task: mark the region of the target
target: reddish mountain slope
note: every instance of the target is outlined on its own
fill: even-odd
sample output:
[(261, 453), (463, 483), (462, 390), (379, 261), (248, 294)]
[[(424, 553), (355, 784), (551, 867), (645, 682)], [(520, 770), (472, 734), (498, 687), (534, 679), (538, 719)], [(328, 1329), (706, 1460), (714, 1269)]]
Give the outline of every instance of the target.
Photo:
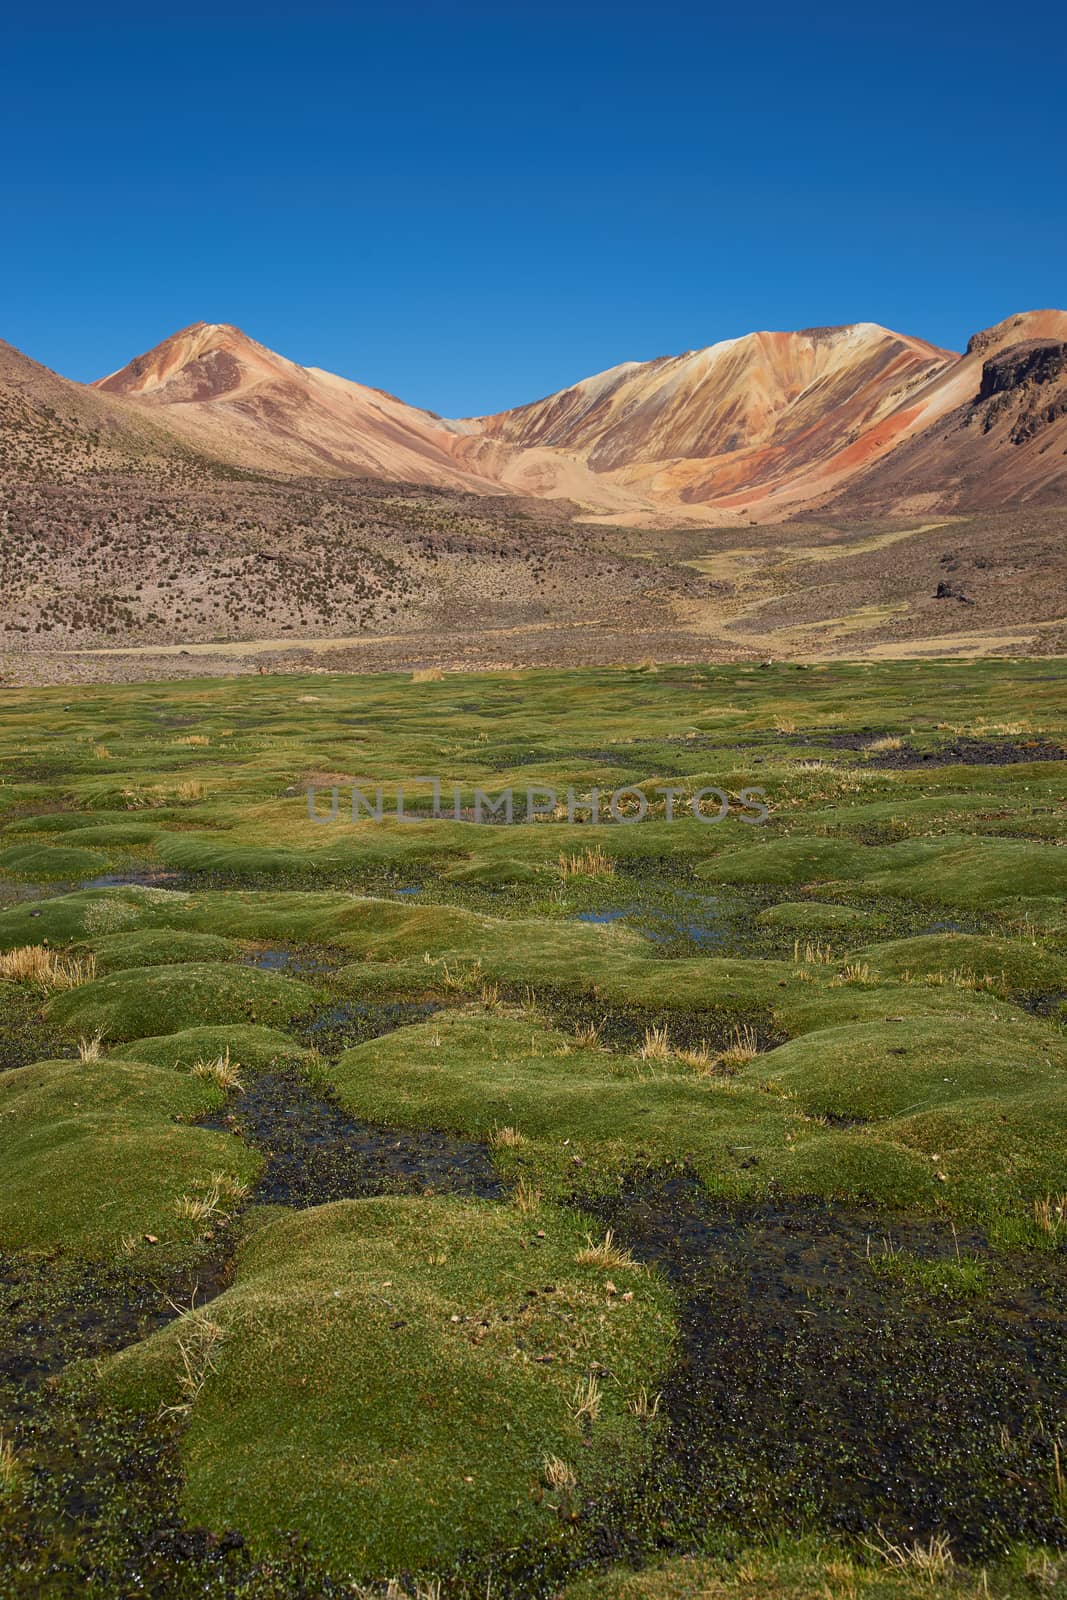
[(432, 413), (410, 406), (388, 394), (313, 368), (304, 368), (271, 351), (230, 325), (198, 323), (181, 331), (96, 384), (95, 388), (151, 406), (166, 408), (166, 423), (197, 447), (248, 468), (301, 475), (344, 476), (361, 475), (494, 492), (496, 485), (455, 464), (451, 456), (452, 428)]
[(620, 522), (764, 522), (827, 508), (897, 511), (985, 508), (1063, 499), (1067, 420), (1067, 312), (1024, 313), (974, 337), (963, 357), (869, 323), (791, 333), (757, 333), (675, 357), (625, 363), (542, 400), (491, 416), (451, 422), (374, 389), (284, 359), (227, 325), (195, 324), (97, 385), (213, 457), (253, 470), (302, 476), (342, 477), (363, 475), (487, 493), (505, 491), (577, 501), (595, 519)]
[[(950, 353), (870, 324), (793, 333), (757, 333), (674, 358), (622, 365), (540, 402), (478, 421), (478, 440), (504, 441), (514, 450), (548, 447), (574, 455), (607, 479), (643, 491), (649, 498), (735, 509), (770, 498), (810, 497), (816, 485), (833, 481), (891, 447), (910, 422), (906, 402), (931, 377), (945, 370), (955, 359)], [(481, 465), (487, 460), (477, 444), (464, 441), (465, 457)], [(506, 475), (515, 482), (514, 465)]]
[(1067, 313), (1051, 310), (1020, 314), (972, 337), (964, 356), (932, 386), (930, 398), (937, 418), (868, 471), (857, 476), (832, 504), (837, 507), (877, 511), (982, 510), (1014, 505), (1045, 505), (1067, 503)]

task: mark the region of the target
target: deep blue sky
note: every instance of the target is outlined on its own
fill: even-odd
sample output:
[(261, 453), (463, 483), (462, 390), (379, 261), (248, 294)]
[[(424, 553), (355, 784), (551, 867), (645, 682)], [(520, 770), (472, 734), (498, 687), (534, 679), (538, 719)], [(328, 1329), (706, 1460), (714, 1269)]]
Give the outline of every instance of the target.
[(1067, 303), (1067, 171), (1062, 103), (1067, 33), (1060, 6), (897, 5), (891, 8), (743, 3), (527, 4), (250, 5), (197, 0), (153, 21), (147, 5), (111, 5), (27, 8), (3, 33), (0, 335), (71, 378), (98, 377), (192, 320), (234, 322), (272, 348), (456, 416), (536, 398), (616, 361), (681, 351), (751, 330), (873, 320), (959, 349), (972, 331), (1017, 310)]

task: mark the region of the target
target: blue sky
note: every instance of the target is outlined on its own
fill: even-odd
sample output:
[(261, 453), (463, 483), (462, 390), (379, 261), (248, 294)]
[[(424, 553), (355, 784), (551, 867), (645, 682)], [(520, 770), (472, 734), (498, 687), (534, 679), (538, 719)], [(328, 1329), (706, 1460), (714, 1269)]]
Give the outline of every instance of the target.
[(875, 17), (856, 5), (583, 4), (251, 5), (195, 1), (164, 17), (134, 5), (40, 7), (5, 25), (0, 336), (74, 379), (98, 377), (192, 320), (233, 322), (275, 349), (452, 415), (489, 411), (537, 397), (618, 361), (678, 352), (753, 330), (872, 320), (959, 349), (972, 331), (1017, 310), (1067, 303), (1067, 167), (1061, 96), (1067, 44), (1062, 8), (901, 4)]

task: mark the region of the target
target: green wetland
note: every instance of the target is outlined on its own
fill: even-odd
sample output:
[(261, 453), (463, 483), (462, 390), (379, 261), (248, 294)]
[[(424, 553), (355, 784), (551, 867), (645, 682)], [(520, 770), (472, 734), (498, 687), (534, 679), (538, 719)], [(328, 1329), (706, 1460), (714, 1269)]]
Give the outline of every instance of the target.
[[(1051, 659), (188, 680), (178, 684), (4, 691), (0, 746), (0, 1591), (6, 1597), (564, 1597), (568, 1600), (899, 1600), (1067, 1594), (1067, 663)], [(548, 789), (641, 789), (652, 802), (640, 822), (568, 822), (565, 808), (511, 825), (473, 822), (478, 795)], [(382, 785), (388, 814), (401, 784), (416, 820), (350, 820), (348, 795)], [(431, 817), (428, 774), (458, 788), (458, 817)], [(690, 795), (722, 789), (731, 809), (716, 823), (692, 815)], [(762, 788), (770, 815), (754, 825), (741, 790)]]

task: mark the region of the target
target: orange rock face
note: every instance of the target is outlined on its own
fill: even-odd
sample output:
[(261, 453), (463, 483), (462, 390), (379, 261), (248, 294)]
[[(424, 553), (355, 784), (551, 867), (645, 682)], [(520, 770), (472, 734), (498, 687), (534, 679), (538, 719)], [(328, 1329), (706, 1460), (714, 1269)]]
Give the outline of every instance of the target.
[[(1054, 350), (1067, 341), (1067, 312), (1024, 313), (976, 336), (962, 356), (872, 324), (748, 335), (680, 356), (624, 363), (545, 399), (492, 416), (448, 421), (385, 393), (279, 357), (231, 326), (199, 324), (180, 332), (96, 386), (144, 406), (166, 408), (166, 422), (191, 442), (239, 465), (301, 475), (365, 475), (487, 492), (504, 491), (573, 499), (603, 518), (622, 521), (763, 521), (833, 506), (881, 509), (987, 506), (1062, 493), (1067, 382)], [(1004, 361), (1005, 353), (1034, 345), (1051, 348), (1031, 358)]]

